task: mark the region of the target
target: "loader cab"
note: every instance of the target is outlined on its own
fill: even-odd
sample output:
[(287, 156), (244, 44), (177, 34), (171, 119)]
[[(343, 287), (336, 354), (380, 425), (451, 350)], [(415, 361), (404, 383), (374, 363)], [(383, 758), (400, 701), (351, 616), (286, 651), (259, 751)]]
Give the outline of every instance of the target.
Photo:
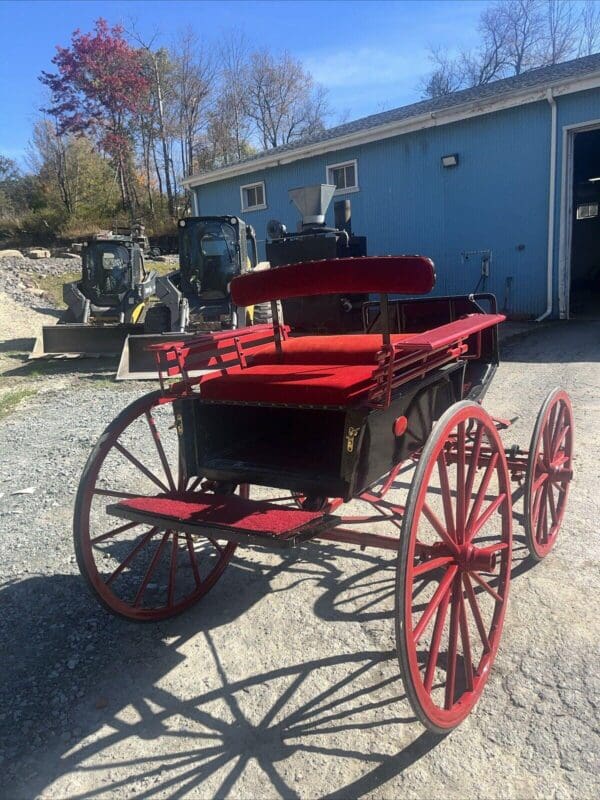
[(229, 285), (232, 279), (256, 263), (255, 244), (248, 248), (248, 237), (255, 235), (238, 217), (225, 217), (202, 217), (181, 219), (179, 223), (181, 288), (186, 296), (195, 295), (203, 301), (229, 301)]
[(127, 294), (137, 285), (144, 281), (145, 273), (140, 247), (124, 240), (106, 240), (89, 242), (82, 252), (82, 290), (95, 306), (116, 308), (122, 305)]

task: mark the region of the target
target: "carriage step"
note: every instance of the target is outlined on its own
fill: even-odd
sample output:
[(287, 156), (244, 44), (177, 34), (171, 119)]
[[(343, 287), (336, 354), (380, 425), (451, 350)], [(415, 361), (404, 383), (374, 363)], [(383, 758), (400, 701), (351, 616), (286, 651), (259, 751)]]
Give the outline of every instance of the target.
[(282, 548), (293, 547), (299, 542), (313, 537), (339, 523), (340, 519), (333, 515), (287, 507), (265, 501), (245, 499), (237, 495), (224, 495), (194, 492), (187, 495), (179, 495), (175, 498), (165, 495), (132, 497), (107, 507), (107, 512), (111, 515), (152, 526), (160, 530), (174, 530), (244, 544), (256, 544)]

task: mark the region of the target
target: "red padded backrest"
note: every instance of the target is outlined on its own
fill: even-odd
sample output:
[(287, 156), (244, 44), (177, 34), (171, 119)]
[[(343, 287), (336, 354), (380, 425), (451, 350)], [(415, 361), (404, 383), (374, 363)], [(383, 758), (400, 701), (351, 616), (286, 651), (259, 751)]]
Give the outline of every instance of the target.
[(435, 285), (435, 270), (432, 260), (421, 256), (387, 256), (377, 257), (346, 258), (305, 262), (249, 273), (235, 278), (231, 284), (231, 295), (235, 304), (243, 307), (272, 300), (303, 296), (335, 294), (387, 293), (392, 294), (420, 295), (429, 293)]

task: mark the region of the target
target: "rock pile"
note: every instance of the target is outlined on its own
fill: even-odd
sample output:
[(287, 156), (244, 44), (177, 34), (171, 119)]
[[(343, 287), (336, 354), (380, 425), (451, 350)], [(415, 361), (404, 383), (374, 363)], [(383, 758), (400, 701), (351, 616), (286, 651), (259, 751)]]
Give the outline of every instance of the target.
[(16, 301), (27, 306), (43, 297), (45, 303), (51, 303), (51, 299), (38, 287), (40, 278), (49, 275), (60, 277), (78, 270), (80, 257), (55, 257), (25, 256), (17, 251), (8, 251), (17, 255), (0, 257), (0, 291), (6, 293)]

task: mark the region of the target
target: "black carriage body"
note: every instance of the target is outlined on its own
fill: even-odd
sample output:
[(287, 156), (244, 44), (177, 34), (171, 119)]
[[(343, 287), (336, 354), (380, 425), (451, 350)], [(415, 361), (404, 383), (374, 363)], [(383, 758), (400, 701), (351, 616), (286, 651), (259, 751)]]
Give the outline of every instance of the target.
[[(175, 414), (187, 475), (201, 475), (211, 480), (254, 484), (325, 496), (349, 499), (375, 484), (397, 464), (405, 460), (424, 445), (435, 420), (451, 405), (462, 397), (465, 361), (450, 364), (422, 379), (411, 381), (395, 392), (390, 405), (384, 409), (297, 406), (207, 401), (197, 396), (177, 400)], [(394, 423), (400, 417), (407, 417), (406, 431), (401, 436), (394, 436)]]

